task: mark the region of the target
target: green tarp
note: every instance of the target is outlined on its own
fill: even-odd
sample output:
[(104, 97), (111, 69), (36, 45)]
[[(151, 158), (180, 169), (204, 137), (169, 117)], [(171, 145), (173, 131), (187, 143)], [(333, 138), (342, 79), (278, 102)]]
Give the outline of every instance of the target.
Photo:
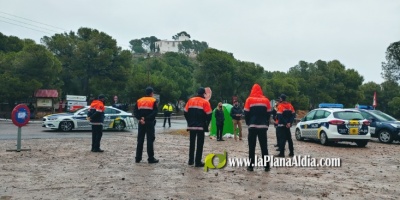
[[(230, 115), (230, 111), (233, 106), (230, 104), (222, 104), (223, 111), (225, 120), (224, 119), (223, 135), (230, 134), (233, 136), (233, 124), (232, 119)], [(210, 132), (210, 136), (216, 136), (216, 122), (215, 113), (216, 109), (214, 109), (212, 115), (211, 128)]]

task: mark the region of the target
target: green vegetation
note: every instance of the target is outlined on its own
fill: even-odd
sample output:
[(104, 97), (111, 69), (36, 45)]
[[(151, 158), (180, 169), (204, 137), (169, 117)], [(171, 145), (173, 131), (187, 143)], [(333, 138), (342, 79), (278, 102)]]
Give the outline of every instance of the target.
[[(250, 62), (241, 61), (235, 58), (232, 53), (210, 48), (206, 42), (200, 42), (196, 40), (188, 40), (179, 45), (179, 53), (171, 53), (159, 54), (153, 43), (160, 40), (154, 36), (133, 39), (129, 42), (131, 49), (124, 50), (117, 46), (117, 41), (107, 34), (94, 29), (86, 28), (81, 28), (76, 32), (72, 32), (43, 37), (40, 45), (29, 39), (23, 40), (13, 36), (6, 36), (0, 33), (0, 100), (11, 103), (32, 95), (36, 89), (58, 89), (63, 97), (67, 94), (82, 95), (96, 95), (100, 93), (106, 94), (111, 99), (116, 94), (123, 103), (131, 103), (144, 94), (144, 88), (149, 85), (153, 86), (157, 94), (161, 95), (161, 103), (172, 102), (179, 100), (186, 100), (194, 94), (198, 86), (211, 87), (213, 91), (211, 102), (214, 107), (220, 101), (232, 102), (232, 96), (237, 96), (241, 103), (247, 98), (253, 83), (259, 83), (264, 90), (264, 94), (272, 100), (278, 97), (281, 93), (285, 93), (296, 109), (303, 110), (312, 109), (322, 102), (341, 103), (348, 107), (354, 107), (356, 103), (371, 105), (374, 91), (377, 91), (378, 103), (377, 108), (398, 118), (400, 117), (400, 87), (398, 83), (400, 79), (400, 41), (390, 44), (386, 53), (386, 62), (382, 62), (382, 76), (386, 80), (381, 84), (371, 82), (363, 83), (364, 79), (358, 72), (345, 66), (338, 60), (327, 61), (319, 60), (312, 62), (301, 61), (286, 72), (268, 71), (268, 66), (263, 66)], [(180, 34), (190, 35), (184, 31), (172, 36), (175, 40)], [(188, 53), (195, 53), (197, 57), (190, 57)]]

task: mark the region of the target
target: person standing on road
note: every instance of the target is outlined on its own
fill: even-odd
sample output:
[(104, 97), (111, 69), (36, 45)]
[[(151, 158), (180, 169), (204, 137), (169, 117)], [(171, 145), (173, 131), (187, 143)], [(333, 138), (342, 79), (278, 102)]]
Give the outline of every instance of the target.
[(289, 152), (289, 156), (294, 156), (294, 149), (290, 129), (293, 123), (295, 115), (295, 111), (293, 107), (290, 103), (286, 101), (286, 96), (285, 94), (281, 94), (280, 99), (281, 102), (279, 103), (277, 111), (278, 124), (277, 127), (277, 132), (280, 136), (279, 148), (280, 152), (277, 156), (278, 157), (285, 157), (285, 153), (284, 155), (286, 141), (288, 141), (289, 148), (290, 154)]
[[(205, 133), (208, 129), (212, 116), (212, 111), (210, 103), (205, 98), (205, 89), (202, 87), (197, 90), (197, 96), (190, 98), (186, 104), (184, 111), (184, 115), (187, 122), (187, 130), (190, 131), (190, 140), (189, 155), (189, 159), (188, 164), (191, 165), (195, 164), (195, 167), (204, 167), (204, 163), (201, 162), (203, 150), (204, 141)], [(196, 138), (197, 138), (196, 156), (194, 157)]]
[(88, 115), (88, 119), (90, 122), (92, 126), (92, 147), (91, 151), (94, 152), (103, 152), (105, 151), (100, 148), (100, 144), (103, 133), (103, 129), (104, 115), (105, 108), (104, 104), (105, 100), (105, 95), (101, 94), (100, 94), (97, 99), (92, 101), (89, 110)]
[[(255, 152), (257, 137), (259, 141), (263, 160), (268, 154), (267, 139), (267, 131), (269, 126), (269, 122), (271, 110), (271, 107), (269, 99), (263, 95), (263, 92), (261, 88), (258, 84), (254, 84), (251, 90), (250, 96), (246, 100), (244, 110), (245, 116), (245, 120), (248, 127), (248, 140), (249, 152), (250, 166), (246, 167), (248, 171), (254, 171), (253, 167), (255, 162)], [(266, 167), (265, 165), (265, 171), (270, 171), (270, 166), (268, 162)]]
[(274, 122), (274, 124), (276, 135), (276, 139), (277, 141), (275, 146), (274, 144), (274, 147), (278, 147), (278, 148), (275, 150), (280, 151), (279, 146), (280, 136), (278, 133), (277, 129), (278, 121), (277, 116), (277, 112), (278, 106), (280, 102), (280, 98), (275, 100), (276, 103), (275, 104), (274, 109), (272, 109), (272, 118)]
[(135, 162), (138, 163), (142, 160), (142, 156), (144, 139), (146, 135), (147, 141), (147, 145), (148, 163), (157, 163), (160, 161), (154, 157), (154, 151), (153, 146), (155, 139), (155, 119), (157, 114), (158, 108), (158, 104), (157, 100), (153, 97), (154, 95), (154, 91), (152, 87), (147, 87), (145, 91), (146, 96), (139, 99), (136, 104), (134, 108), (134, 114), (135, 118), (139, 121), (138, 128), (138, 133), (136, 153)]
[(171, 127), (171, 115), (173, 111), (173, 106), (170, 104), (172, 103), (168, 103), (163, 106), (162, 110), (164, 113), (164, 120), (163, 127), (165, 127), (167, 119), (168, 121), (169, 127)]
[(218, 105), (217, 109), (215, 111), (216, 126), (217, 134), (217, 141), (225, 141), (222, 138), (223, 134), (224, 120), (225, 120), (223, 111), (222, 102), (219, 102)]
[[(232, 116), (233, 126), (233, 132), (235, 141), (237, 140), (237, 136), (235, 135), (239, 134), (239, 140), (242, 140), (242, 129), (241, 118), (243, 114), (243, 110), (239, 107), (238, 102), (237, 100), (234, 100), (234, 106), (231, 108), (230, 113), (231, 118)], [(239, 133), (237, 133), (237, 128), (239, 131)]]

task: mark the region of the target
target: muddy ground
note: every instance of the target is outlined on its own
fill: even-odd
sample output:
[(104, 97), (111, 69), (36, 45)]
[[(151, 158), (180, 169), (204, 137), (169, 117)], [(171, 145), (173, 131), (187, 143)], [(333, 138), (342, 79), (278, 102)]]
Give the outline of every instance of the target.
[[(336, 168), (322, 167), (272, 168), (270, 172), (264, 172), (261, 168), (249, 173), (245, 168), (227, 167), (206, 172), (201, 168), (197, 168), (187, 165), (189, 140), (184, 130), (170, 130), (157, 133), (155, 147), (156, 157), (161, 160), (159, 164), (134, 163), (137, 130), (102, 139), (103, 154), (89, 152), (91, 139), (35, 139), (22, 141), (23, 148), (31, 148), (30, 152), (6, 152), (6, 149), (15, 149), (16, 140), (0, 140), (0, 199), (164, 199), (398, 199), (400, 195), (400, 144), (383, 144), (374, 139), (364, 148), (358, 148), (355, 144), (345, 143), (333, 146), (323, 146), (311, 141), (294, 141), (295, 155), (309, 155), (315, 158), (341, 158), (341, 167)], [(235, 142), (232, 138), (220, 143), (214, 139), (206, 138), (203, 157), (209, 153), (222, 153), (225, 149), (230, 157), (247, 157), (247, 130), (244, 129), (244, 140)], [(277, 154), (274, 147), (275, 139), (274, 128), (268, 132), (268, 147), (271, 154)], [(259, 145), (256, 151), (260, 155)], [(148, 156), (144, 152), (144, 161)]]

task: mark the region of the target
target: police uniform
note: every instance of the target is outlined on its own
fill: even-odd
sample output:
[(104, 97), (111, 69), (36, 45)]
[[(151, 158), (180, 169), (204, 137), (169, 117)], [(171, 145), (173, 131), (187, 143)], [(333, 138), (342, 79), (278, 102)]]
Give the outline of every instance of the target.
[(138, 163), (142, 160), (142, 156), (144, 139), (146, 135), (147, 141), (147, 145), (148, 163), (158, 163), (159, 160), (154, 158), (154, 151), (153, 146), (155, 138), (155, 127), (154, 129), (155, 118), (157, 114), (157, 100), (153, 96), (153, 89), (149, 86), (146, 90), (146, 96), (139, 99), (136, 104), (134, 108), (134, 114), (135, 118), (139, 121), (138, 131), (138, 135), (136, 153), (135, 162)]
[[(254, 84), (251, 91), (250, 96), (246, 100), (244, 110), (245, 116), (245, 120), (248, 127), (248, 139), (250, 166), (246, 169), (249, 171), (254, 171), (252, 166), (255, 162), (255, 151), (257, 139), (258, 138), (260, 145), (262, 156), (263, 159), (268, 154), (267, 141), (267, 131), (269, 126), (269, 122), (271, 110), (270, 100), (264, 96), (261, 88), (258, 84)], [(266, 167), (265, 165), (265, 171), (269, 171), (270, 167), (268, 162)]]
[(104, 102), (105, 96), (103, 95), (99, 95), (97, 100), (93, 100), (90, 106), (88, 114), (92, 127), (92, 147), (91, 151), (94, 152), (102, 152), (104, 151), (100, 148), (100, 144), (103, 133), (104, 112), (105, 110)]
[[(186, 104), (184, 111), (184, 115), (187, 122), (187, 130), (190, 131), (190, 140), (189, 155), (189, 159), (188, 164), (191, 165), (195, 164), (196, 167), (203, 167), (204, 163), (201, 162), (205, 135), (205, 131), (208, 131), (208, 127), (211, 120), (212, 114), (212, 110), (209, 102), (204, 98), (205, 90), (204, 88), (198, 88), (198, 95), (194, 97), (190, 98)], [(194, 157), (196, 139), (197, 137), (197, 142), (196, 157)]]
[(277, 117), (278, 121), (277, 130), (277, 134), (279, 134), (280, 138), (279, 147), (280, 153), (276, 156), (282, 157), (286, 156), (284, 154), (285, 149), (286, 141), (288, 141), (289, 148), (290, 154), (289, 152), (289, 156), (294, 156), (294, 152), (293, 143), (291, 135), (290, 128), (294, 120), (295, 115), (295, 111), (291, 103), (287, 102), (286, 101), (286, 95), (282, 94), (280, 97), (282, 101), (282, 102), (279, 103), (277, 110)]

